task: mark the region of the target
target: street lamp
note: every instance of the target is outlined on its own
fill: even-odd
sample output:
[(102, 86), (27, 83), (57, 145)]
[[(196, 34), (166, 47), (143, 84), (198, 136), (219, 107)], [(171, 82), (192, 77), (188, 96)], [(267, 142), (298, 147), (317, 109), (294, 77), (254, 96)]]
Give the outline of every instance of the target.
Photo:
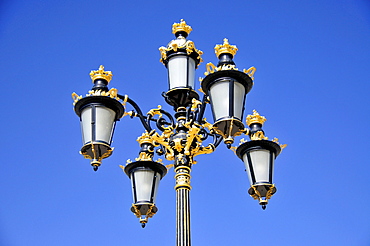
[[(262, 127), (266, 119), (255, 111), (247, 117), (247, 129), (242, 122), (246, 96), (252, 88), (255, 70), (254, 66), (241, 72), (236, 66), (233, 60), (238, 48), (224, 39), (224, 43), (215, 47), (216, 56), (219, 60), (217, 66), (209, 62), (206, 66), (207, 72), (201, 81), (202, 101), (196, 91), (194, 82), (195, 72), (202, 60), (201, 56), (203, 52), (195, 48), (194, 43), (186, 38), (193, 29), (182, 20), (174, 24), (172, 30), (175, 37), (167, 46), (160, 48), (161, 60), (168, 70), (168, 91), (162, 94), (169, 105), (173, 106), (174, 114), (169, 113), (159, 106), (143, 114), (139, 106), (128, 95), (119, 95), (117, 89), (107, 89), (113, 74), (102, 67), (90, 73), (94, 86), (84, 98), (73, 92), (74, 110), (80, 118), (83, 142), (80, 153), (86, 158), (90, 159), (94, 170), (97, 171), (103, 159), (109, 157), (112, 153), (111, 143), (116, 121), (127, 115), (138, 118), (146, 131), (137, 139), (140, 145), (139, 155), (133, 163), (128, 159), (126, 167), (120, 166), (131, 180), (133, 200), (131, 211), (139, 218), (142, 228), (158, 210), (155, 204), (156, 196), (160, 180), (166, 175), (167, 169), (174, 167), (175, 172), (177, 245), (190, 245), (190, 205), (189, 198), (191, 187), (191, 166), (197, 162), (193, 159), (198, 155), (212, 153), (222, 142), (244, 162), (251, 185), (248, 192), (265, 209), (268, 201), (276, 191), (273, 181), (274, 160), (285, 146), (279, 144), (277, 139), (270, 141), (264, 134)], [(211, 105), (214, 123), (210, 123), (203, 117), (208, 103)], [(248, 135), (251, 141), (241, 140), (239, 146), (232, 146), (236, 137), (243, 134)], [(161, 159), (153, 160), (155, 155), (162, 156), (173, 164), (165, 166)], [(134, 109), (127, 112), (127, 104)], [(202, 143), (207, 139), (211, 139), (207, 145)]]

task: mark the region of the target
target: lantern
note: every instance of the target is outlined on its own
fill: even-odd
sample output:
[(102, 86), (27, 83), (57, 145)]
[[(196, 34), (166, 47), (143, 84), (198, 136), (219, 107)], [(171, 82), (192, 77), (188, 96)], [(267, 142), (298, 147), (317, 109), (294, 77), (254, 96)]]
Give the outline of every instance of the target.
[(137, 161), (127, 165), (124, 170), (131, 180), (132, 188), (133, 200), (133, 204), (131, 210), (140, 220), (143, 228), (149, 219), (156, 213), (158, 209), (155, 205), (156, 196), (160, 180), (166, 175), (167, 169), (161, 164), (157, 162), (151, 161)]
[(91, 72), (91, 76), (94, 83), (94, 87), (88, 96), (81, 98), (74, 96), (75, 102), (74, 110), (79, 117), (81, 126), (83, 145), (80, 152), (85, 158), (91, 159), (91, 164), (96, 171), (101, 164), (101, 160), (111, 155), (113, 150), (111, 147), (112, 138), (116, 121), (120, 119), (124, 112), (124, 106), (118, 101), (117, 92), (115, 89), (108, 91), (107, 85), (111, 79), (111, 75), (110, 71), (104, 71), (104, 67), (100, 66), (99, 70)]
[(166, 67), (168, 71), (169, 90), (164, 95), (166, 101), (177, 109), (179, 107), (185, 107), (189, 105), (193, 98), (199, 99), (199, 95), (194, 90), (195, 71), (201, 61), (201, 57), (202, 51), (196, 49), (194, 43), (186, 38), (193, 29), (183, 20), (179, 23), (174, 23), (172, 29), (173, 34), (175, 34), (176, 39), (170, 42), (167, 47), (160, 47), (161, 55), (162, 56), (161, 61)]
[(251, 186), (248, 192), (252, 197), (259, 200), (260, 205), (265, 209), (269, 198), (277, 191), (273, 183), (273, 179), (274, 161), (281, 151), (281, 147), (277, 143), (267, 140), (253, 140), (244, 143), (237, 148), (236, 152), (239, 158), (244, 162), (248, 175)]
[(219, 60), (218, 66), (216, 67), (211, 64), (207, 64), (208, 75), (202, 80), (202, 89), (205, 94), (209, 96), (212, 108), (213, 116), (215, 122), (213, 126), (217, 133), (223, 136), (225, 143), (230, 147), (233, 142), (233, 138), (241, 134), (244, 129), (242, 121), (246, 95), (251, 90), (253, 83), (252, 79), (247, 74), (237, 70), (232, 59), (238, 49), (233, 45), (229, 45), (228, 40), (224, 39), (224, 45), (216, 45), (215, 49)]

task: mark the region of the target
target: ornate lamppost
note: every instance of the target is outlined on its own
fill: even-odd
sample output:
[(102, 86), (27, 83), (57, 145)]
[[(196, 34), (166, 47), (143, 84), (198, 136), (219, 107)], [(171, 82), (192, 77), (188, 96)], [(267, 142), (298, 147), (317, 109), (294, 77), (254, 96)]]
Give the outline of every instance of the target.
[[(108, 84), (112, 78), (112, 72), (104, 70), (103, 66), (89, 74), (94, 85), (85, 97), (73, 93), (74, 109), (80, 120), (82, 132), (83, 144), (80, 152), (85, 158), (90, 159), (94, 170), (98, 171), (103, 159), (109, 157), (113, 150), (111, 143), (116, 121), (125, 116), (138, 117), (146, 131), (137, 139), (140, 145), (139, 155), (133, 163), (129, 161), (125, 167), (121, 166), (132, 182), (133, 202), (131, 210), (138, 218), (143, 227), (158, 210), (155, 204), (156, 195), (160, 180), (167, 174), (167, 169), (173, 166), (175, 173), (177, 236), (177, 246), (190, 246), (190, 205), (189, 201), (191, 172), (192, 165), (197, 162), (193, 159), (198, 155), (212, 153), (222, 142), (238, 156), (245, 164), (251, 185), (248, 192), (265, 209), (269, 199), (276, 191), (273, 181), (274, 160), (285, 146), (278, 143), (276, 139), (270, 141), (264, 134), (262, 127), (266, 119), (255, 111), (247, 117), (247, 129), (242, 122), (246, 95), (252, 90), (255, 68), (241, 71), (237, 69), (233, 59), (237, 51), (237, 46), (229, 44), (226, 38), (224, 43), (215, 47), (216, 55), (219, 60), (217, 66), (209, 62), (206, 66), (205, 78), (201, 80), (202, 101), (196, 91), (194, 82), (195, 72), (202, 60), (202, 52), (195, 47), (194, 43), (186, 38), (193, 29), (182, 20), (173, 25), (172, 31), (176, 38), (165, 47), (160, 47), (161, 61), (168, 70), (169, 89), (163, 95), (167, 103), (174, 108), (174, 116), (159, 106), (143, 114), (140, 108), (129, 96), (119, 94), (117, 89), (108, 89)], [(203, 117), (207, 104), (211, 105), (214, 123), (210, 123)], [(251, 141), (242, 141), (238, 147), (232, 145), (236, 136), (248, 135)], [(153, 161), (155, 155), (163, 156), (173, 164), (165, 166), (160, 159)], [(204, 145), (203, 141), (209, 138), (211, 143)], [(134, 109), (127, 112), (127, 104)]]

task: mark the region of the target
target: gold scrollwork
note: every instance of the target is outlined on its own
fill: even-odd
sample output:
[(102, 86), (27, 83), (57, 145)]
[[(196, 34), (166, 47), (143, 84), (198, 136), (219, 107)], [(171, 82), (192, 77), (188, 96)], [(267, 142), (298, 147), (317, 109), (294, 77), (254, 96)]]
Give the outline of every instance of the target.
[[(193, 127), (189, 129), (187, 136), (186, 143), (184, 149), (184, 154), (186, 155), (190, 155), (190, 151), (191, 145), (192, 145), (195, 138), (199, 138), (198, 134), (201, 129), (198, 127), (197, 127), (194, 125)], [(201, 139), (197, 139), (199, 144), (199, 140)]]
[(174, 167), (174, 164), (167, 164), (169, 165), (165, 165), (168, 170), (173, 167)]
[(180, 44), (180, 45), (174, 41), (173, 41), (166, 47), (163, 46), (159, 48), (159, 49), (161, 56), (160, 62), (164, 63), (164, 62), (167, 58), (167, 52), (174, 50), (176, 53), (178, 49), (185, 49), (188, 55), (192, 54), (194, 51), (197, 55), (198, 53), (197, 59), (199, 59), (199, 63), (203, 62), (203, 60), (201, 56), (204, 53), (200, 50), (196, 49), (194, 42), (187, 40), (184, 44)]
[(262, 131), (257, 131), (257, 132), (251, 135), (250, 138), (252, 140), (268, 140), (268, 136), (267, 138)]
[(234, 65), (228, 64), (224, 64), (221, 66), (216, 67), (213, 63), (210, 62), (206, 64), (206, 68), (207, 70), (204, 74), (206, 77), (209, 74), (211, 74), (218, 71), (231, 70), (237, 70), (238, 72), (238, 68)]
[(282, 150), (287, 147), (287, 144), (281, 144), (278, 142), (278, 138), (275, 137), (272, 141), (278, 144), (279, 144), (279, 145), (281, 149)]
[(132, 206), (134, 209), (134, 214), (138, 217), (136, 218), (140, 218), (140, 223), (147, 223), (148, 218), (152, 218), (155, 214), (155, 212), (153, 212), (153, 209), (155, 205), (153, 204), (150, 205), (145, 215), (145, 218), (141, 218), (142, 215), (136, 204), (132, 204)]
[(139, 157), (134, 159), (137, 161), (152, 161), (152, 156), (154, 155), (146, 152), (140, 152), (139, 155)]
[(71, 96), (72, 96), (72, 98), (74, 101), (73, 105), (74, 103), (74, 106), (77, 102), (78, 101), (83, 98), (81, 97), (83, 96), (80, 96), (74, 92), (73, 92)]
[(213, 125), (206, 121), (208, 120), (205, 118), (203, 118), (203, 121), (206, 122), (201, 125), (203, 126), (201, 127), (206, 128), (211, 131), (213, 129)]
[(153, 118), (155, 115), (159, 115), (159, 117), (162, 117), (162, 114), (160, 113), (161, 107), (162, 109), (161, 105), (157, 105), (159, 106), (155, 109), (151, 109), (147, 114), (152, 116)]
[(197, 149), (194, 149), (192, 152), (192, 156), (194, 157), (198, 155), (205, 154), (209, 154), (213, 152), (214, 152), (215, 148), (216, 147), (212, 144), (208, 144), (208, 145), (204, 147), (205, 146), (201, 146)]
[(243, 72), (247, 74), (253, 81), (254, 79), (254, 73), (256, 72), (256, 68), (254, 67), (250, 67), (248, 70), (244, 69)]
[(173, 131), (171, 130), (166, 130), (160, 135), (156, 132), (154, 132), (151, 136), (151, 137), (156, 145), (160, 144), (161, 145), (166, 149), (165, 158), (168, 160), (174, 160), (175, 154), (174, 156), (174, 151), (171, 146), (170, 146), (168, 141), (169, 137), (173, 134)]
[(192, 110), (194, 112), (198, 107), (198, 106), (202, 104), (202, 102), (194, 98), (192, 100), (191, 112)]
[[(111, 88), (109, 91), (95, 90), (90, 90), (86, 96), (86, 97), (93, 96), (106, 96), (121, 102), (121, 104), (125, 107), (126, 104), (129, 96), (125, 95), (124, 98), (119, 97), (118, 92), (119, 91), (115, 88)], [(72, 98), (74, 101), (74, 105), (81, 99), (84, 97), (80, 96), (74, 92), (72, 94)], [(127, 115), (126, 113), (125, 115)]]
[(261, 202), (263, 201), (267, 203), (268, 200), (272, 197), (274, 190), (276, 191), (274, 184), (270, 184), (268, 189), (266, 193), (265, 199), (264, 200), (262, 196), (255, 185), (251, 186), (251, 187), (253, 190), (254, 191), (252, 195), (249, 195), (256, 200), (259, 200)]

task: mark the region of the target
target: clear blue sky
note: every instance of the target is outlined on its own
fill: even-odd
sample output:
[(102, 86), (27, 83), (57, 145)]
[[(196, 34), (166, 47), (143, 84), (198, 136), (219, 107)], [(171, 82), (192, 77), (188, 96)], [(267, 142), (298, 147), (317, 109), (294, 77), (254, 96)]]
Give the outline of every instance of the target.
[(197, 77), (203, 76), (206, 62), (217, 63), (213, 48), (226, 37), (240, 49), (234, 60), (239, 68), (256, 67), (255, 84), (247, 99), (245, 115), (256, 109), (268, 119), (264, 128), (270, 138), (276, 137), (288, 146), (277, 159), (274, 180), (278, 190), (264, 211), (247, 193), (249, 184), (242, 162), (222, 145), (213, 154), (198, 157), (192, 172), (191, 208), (193, 245), (259, 245), (310, 246), (315, 245), (354, 246), (370, 246), (370, 193), (369, 189), (370, 171), (369, 154), (370, 122), (370, 3), (364, 0), (236, 1), (71, 1), (4, 1), (0, 2), (0, 59), (2, 94), (1, 127), (0, 212), (0, 246), (26, 246), (175, 245), (175, 198), (173, 170), (162, 180), (157, 200), (158, 212), (143, 230), (130, 209), (132, 201), (129, 179), (118, 166), (136, 157), (139, 149), (136, 139), (143, 131), (137, 119), (123, 118), (117, 125), (113, 144), (115, 151), (111, 157), (105, 160), (98, 172), (93, 172), (88, 160), (77, 154), (82, 145), (78, 118), (73, 111), (71, 93), (85, 94), (92, 87), (89, 72), (96, 69), (102, 64), (114, 74), (110, 87), (118, 88), (121, 94), (127, 94), (137, 102), (145, 112), (160, 105), (169, 110), (160, 94), (167, 89), (166, 69), (159, 61), (158, 47), (165, 45), (172, 39), (171, 25), (183, 18), (194, 28), (189, 37), (204, 54), (204, 62), (197, 71)]

